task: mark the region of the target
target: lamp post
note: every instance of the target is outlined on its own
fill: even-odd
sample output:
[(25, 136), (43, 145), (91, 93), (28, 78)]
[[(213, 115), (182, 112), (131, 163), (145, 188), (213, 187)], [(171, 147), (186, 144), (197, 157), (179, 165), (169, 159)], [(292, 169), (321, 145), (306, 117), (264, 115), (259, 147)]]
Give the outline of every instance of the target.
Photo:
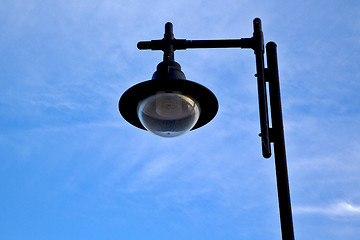
[[(174, 59), (174, 51), (195, 48), (238, 48), (253, 49), (255, 55), (259, 105), (260, 126), (263, 158), (271, 158), (271, 144), (273, 142), (279, 206), (282, 235), (282, 240), (294, 240), (294, 236), (288, 176), (287, 169), (283, 123), (280, 93), (276, 45), (273, 41), (266, 44), (267, 68), (265, 68), (264, 59), (265, 48), (260, 18), (255, 18), (253, 22), (254, 32), (251, 38), (216, 40), (197, 40), (175, 39), (173, 33), (173, 27), (171, 23), (166, 23), (164, 38), (160, 40), (155, 40), (139, 42), (137, 46), (141, 50), (147, 49), (164, 51), (163, 61), (159, 64), (151, 80), (140, 83), (128, 89), (121, 97), (119, 101), (119, 110), (124, 119), (136, 127), (146, 130), (163, 137), (175, 137), (205, 125), (214, 118), (218, 110), (218, 102), (214, 94), (207, 88), (197, 83), (187, 80), (178, 63)], [(269, 85), (269, 96), (271, 112), (272, 126), (269, 126), (266, 81)]]

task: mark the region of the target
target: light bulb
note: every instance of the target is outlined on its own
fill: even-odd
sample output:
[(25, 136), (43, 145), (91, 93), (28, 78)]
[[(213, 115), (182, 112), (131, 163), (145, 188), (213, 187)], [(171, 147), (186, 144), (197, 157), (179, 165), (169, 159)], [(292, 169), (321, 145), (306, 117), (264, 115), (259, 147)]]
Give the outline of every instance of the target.
[(190, 97), (182, 95), (176, 92), (160, 92), (145, 99), (138, 105), (138, 116), (142, 124), (147, 130), (159, 136), (166, 137), (174, 137), (182, 135), (192, 129), (198, 120), (200, 113), (200, 109), (198, 103)]

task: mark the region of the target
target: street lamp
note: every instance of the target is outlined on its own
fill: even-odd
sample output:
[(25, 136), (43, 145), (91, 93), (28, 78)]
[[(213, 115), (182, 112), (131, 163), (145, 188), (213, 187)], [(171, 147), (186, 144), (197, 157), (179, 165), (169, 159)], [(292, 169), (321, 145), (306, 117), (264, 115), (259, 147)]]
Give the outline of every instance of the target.
[[(174, 51), (192, 48), (245, 48), (254, 50), (256, 65), (256, 74), (258, 91), (261, 138), (263, 156), (268, 159), (271, 155), (271, 142), (274, 146), (274, 151), (281, 227), (283, 240), (294, 240), (294, 235), (286, 159), (279, 81), (276, 46), (274, 42), (266, 43), (267, 69), (264, 63), (264, 42), (260, 18), (255, 18), (253, 22), (254, 32), (251, 38), (219, 40), (195, 40), (175, 39), (173, 33), (173, 27), (172, 23), (166, 23), (164, 39), (140, 42), (137, 45), (140, 50), (148, 49), (155, 50), (162, 50), (164, 54), (163, 61), (159, 64), (151, 80), (140, 83), (128, 89), (121, 97), (119, 101), (119, 110), (124, 119), (136, 127), (146, 130), (163, 137), (175, 137), (205, 125), (214, 118), (218, 110), (218, 102), (214, 94), (207, 88), (197, 83), (187, 80), (179, 65), (174, 59)], [(269, 95), (272, 123), (269, 127), (266, 81), (269, 85)]]

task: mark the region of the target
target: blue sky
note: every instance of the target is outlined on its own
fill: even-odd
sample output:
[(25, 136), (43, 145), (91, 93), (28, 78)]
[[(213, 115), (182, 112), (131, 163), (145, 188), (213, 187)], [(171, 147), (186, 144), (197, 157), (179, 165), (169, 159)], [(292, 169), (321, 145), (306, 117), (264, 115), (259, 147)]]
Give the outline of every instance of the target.
[(190, 39), (216, 39), (252, 37), (252, 19), (262, 18), (265, 41), (277, 42), (291, 195), (296, 239), (357, 239), (360, 234), (360, 165), (359, 161), (360, 73), (359, 63), (360, 39), (360, 3), (356, 1), (279, 1), (240, 0), (206, 1), (133, 1), (117, 0), (93, 1), (87, 0), (75, 1), (3, 0), (0, 9), (0, 193), (0, 239), (7, 239), (254, 239), (281, 239), (273, 157), (265, 161), (261, 156), (254, 54), (251, 50), (235, 49), (217, 49), (177, 51), (175, 55), (188, 79), (202, 84), (212, 90), (218, 98), (220, 107), (217, 116), (208, 125), (175, 139), (164, 139), (134, 127), (123, 120), (117, 109), (118, 99), (130, 86), (149, 79), (162, 58), (162, 52), (140, 51), (135, 47), (138, 41), (162, 38), (166, 21), (174, 23), (175, 37)]

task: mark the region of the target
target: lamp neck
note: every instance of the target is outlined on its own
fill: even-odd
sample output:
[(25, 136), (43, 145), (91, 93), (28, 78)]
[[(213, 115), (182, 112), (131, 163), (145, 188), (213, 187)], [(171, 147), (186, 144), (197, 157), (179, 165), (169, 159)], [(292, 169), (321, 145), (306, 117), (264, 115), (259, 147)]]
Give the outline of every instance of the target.
[(152, 79), (153, 80), (174, 79), (179, 79), (186, 80), (186, 78), (183, 72), (181, 71), (181, 67), (177, 62), (173, 61), (164, 61), (160, 63), (159, 63), (157, 67), (157, 71), (153, 74)]

